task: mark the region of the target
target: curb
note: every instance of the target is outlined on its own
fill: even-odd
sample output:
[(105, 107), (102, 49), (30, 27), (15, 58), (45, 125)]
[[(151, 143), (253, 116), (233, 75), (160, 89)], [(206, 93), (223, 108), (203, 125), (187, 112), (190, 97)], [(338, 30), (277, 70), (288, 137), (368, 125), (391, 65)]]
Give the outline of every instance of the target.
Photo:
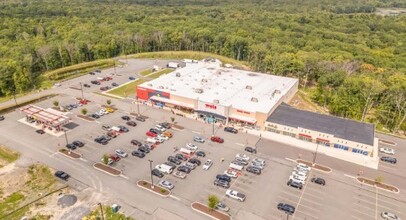
[[(321, 172), (327, 173), (327, 174), (332, 172), (334, 170), (330, 168), (330, 167), (319, 164), (318, 165), (325, 167), (329, 169), (330, 169), (330, 171), (326, 171), (315, 167), (315, 165), (318, 163), (313, 164), (313, 162), (311, 167), (313, 168), (313, 169), (318, 171)], [(295, 162), (298, 163), (299, 163), (298, 160), (306, 161), (307, 162), (311, 163), (311, 162), (301, 159), (296, 159)]]
[[(99, 168), (95, 166), (97, 163), (94, 163), (93, 165), (93, 169), (94, 168), (100, 171), (110, 175), (113, 176), (115, 176), (116, 177), (121, 175), (123, 173), (120, 171), (120, 174), (116, 175), (112, 174), (111, 173)], [(118, 171), (119, 171), (119, 170), (115, 169)], [(112, 169), (114, 169), (113, 167)]]
[(63, 153), (58, 150), (58, 152), (56, 152), (68, 158), (75, 160), (82, 158), (82, 155), (80, 154), (79, 153), (80, 157), (79, 158), (75, 158), (67, 155)]
[[(371, 185), (367, 183), (363, 182), (362, 183), (359, 179), (358, 181), (358, 178), (355, 178), (357, 182), (358, 182), (365, 185), (376, 188), (382, 190), (389, 192), (398, 194), (400, 193), (400, 189), (396, 187), (389, 184), (384, 184), (390, 186), (391, 186), (397, 189), (398, 190), (397, 192), (386, 189), (379, 187), (378, 187), (375, 185)], [(365, 177), (363, 177), (361, 178), (367, 179), (372, 181), (374, 181), (370, 179)]]
[(148, 188), (144, 187), (139, 184), (139, 182), (143, 181), (144, 180), (141, 180), (137, 181), (137, 186), (140, 188), (151, 192), (165, 198), (170, 196), (172, 192), (170, 190), (166, 189), (168, 192), (169, 190), (169, 194), (167, 195), (163, 195), (152, 190)]
[[(193, 210), (202, 214), (213, 219), (218, 220), (218, 218), (212, 216), (206, 213), (194, 208), (193, 205), (195, 203), (197, 203), (203, 205), (202, 203), (198, 202), (192, 202), (194, 203), (190, 203), (192, 204), (190, 205)], [(232, 218), (232, 217), (228, 215), (231, 220)]]

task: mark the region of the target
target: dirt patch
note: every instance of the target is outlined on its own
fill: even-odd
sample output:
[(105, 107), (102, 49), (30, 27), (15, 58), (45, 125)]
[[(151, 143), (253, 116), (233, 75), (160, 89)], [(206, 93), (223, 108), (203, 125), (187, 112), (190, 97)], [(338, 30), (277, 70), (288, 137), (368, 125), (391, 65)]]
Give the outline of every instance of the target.
[(102, 171), (114, 176), (117, 176), (121, 174), (121, 171), (117, 169), (113, 168), (101, 163), (96, 163), (92, 166), (95, 168)]
[(179, 130), (183, 130), (184, 128), (185, 127), (175, 124), (170, 124), (171, 127)]
[(390, 191), (395, 193), (399, 193), (399, 189), (391, 185), (375, 181), (374, 180), (363, 177), (357, 177), (357, 180), (362, 183), (364, 183), (371, 186), (376, 186), (378, 188)]
[(156, 185), (155, 184), (153, 189), (151, 184), (152, 183), (150, 183), (146, 181), (140, 180), (142, 181), (138, 181), (137, 184), (139, 187), (152, 191), (163, 196), (168, 196), (170, 193), (170, 191), (166, 189)]
[(307, 94), (301, 91), (298, 91), (290, 101), (288, 104), (298, 109), (303, 110), (312, 111), (310, 112), (328, 113), (328, 112), (321, 107), (311, 101)]
[(195, 210), (199, 211), (216, 219), (223, 220), (231, 220), (231, 217), (226, 214), (223, 213), (216, 210), (213, 210), (208, 207), (207, 206), (197, 202), (193, 202), (195, 203), (192, 203), (192, 208)]
[(0, 168), (5, 166), (8, 164), (12, 163), (17, 160), (20, 156), (20, 154), (19, 153), (8, 148), (2, 145), (0, 145)]
[(314, 165), (312, 162), (300, 159), (297, 159), (296, 161), (297, 163), (301, 163), (305, 164), (310, 167), (314, 167), (312, 168), (326, 172), (331, 172), (332, 170), (332, 169), (326, 166), (321, 165), (316, 163)]
[(81, 118), (88, 121), (96, 121), (94, 119), (88, 116), (82, 115), (77, 115), (77, 117)]
[(60, 149), (59, 152), (73, 159), (77, 159), (81, 158), (81, 155), (72, 151), (70, 151), (66, 149)]

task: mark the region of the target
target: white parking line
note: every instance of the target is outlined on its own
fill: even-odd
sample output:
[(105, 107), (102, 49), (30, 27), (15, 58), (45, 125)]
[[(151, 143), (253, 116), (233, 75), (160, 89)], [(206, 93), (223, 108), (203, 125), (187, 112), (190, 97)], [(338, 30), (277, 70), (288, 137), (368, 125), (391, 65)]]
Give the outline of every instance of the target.
[(100, 124), (100, 122), (95, 120), (94, 122)]
[(55, 152), (51, 154), (50, 153), (49, 157), (52, 157), (59, 153), (60, 152)]
[(169, 197), (178, 201), (182, 200), (178, 197), (171, 195)]
[(344, 174), (344, 176), (355, 179), (357, 178), (355, 176), (347, 175), (349, 174)]
[(284, 159), (292, 162), (295, 162), (296, 164), (296, 160), (290, 158), (286, 158)]
[[(304, 198), (302, 198), (303, 200), (309, 203), (312, 203), (316, 205), (322, 206), (322, 204), (318, 202), (316, 202), (310, 199)], [(309, 195), (308, 193), (307, 195)]]
[(197, 131), (192, 131), (192, 133), (199, 134), (201, 133)]
[(130, 178), (122, 174), (119, 176), (126, 179), (128, 179)]
[(234, 143), (237, 145), (242, 146), (246, 146), (244, 144), (238, 143)]
[(83, 158), (78, 158), (82, 161), (87, 162), (87, 160)]

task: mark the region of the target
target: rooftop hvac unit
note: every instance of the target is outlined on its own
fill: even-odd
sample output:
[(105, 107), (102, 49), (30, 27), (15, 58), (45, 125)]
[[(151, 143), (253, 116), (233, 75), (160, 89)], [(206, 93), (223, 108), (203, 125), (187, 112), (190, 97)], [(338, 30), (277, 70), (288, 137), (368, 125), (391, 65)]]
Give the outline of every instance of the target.
[(203, 89), (195, 89), (195, 92), (200, 94), (203, 93)]
[(207, 83), (207, 79), (202, 79), (201, 82), (203, 82)]
[(146, 85), (150, 86), (148, 87), (150, 87), (154, 86), (150, 83)]
[(252, 90), (252, 86), (248, 85), (246, 87), (247, 90)]
[(258, 100), (258, 99), (254, 97), (252, 97), (251, 100), (252, 102), (256, 102), (257, 104)]
[(162, 86), (158, 86), (158, 89), (164, 89), (164, 87)]
[(219, 100), (213, 100), (214, 105), (215, 104), (219, 104)]
[(176, 89), (171, 88), (170, 91), (176, 91)]
[(176, 77), (181, 77), (181, 75), (178, 71), (176, 74)]
[(257, 74), (253, 73), (248, 73), (248, 76), (255, 77), (253, 76), (257, 76)]

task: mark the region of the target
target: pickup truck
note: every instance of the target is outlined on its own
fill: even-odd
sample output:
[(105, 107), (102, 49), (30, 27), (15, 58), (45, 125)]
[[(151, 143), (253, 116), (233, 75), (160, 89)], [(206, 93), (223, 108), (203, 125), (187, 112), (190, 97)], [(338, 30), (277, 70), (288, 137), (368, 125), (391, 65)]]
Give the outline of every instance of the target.
[(229, 190), (226, 191), (226, 197), (228, 197), (232, 198), (241, 202), (244, 202), (246, 198), (246, 196), (244, 194), (240, 193), (237, 191), (229, 189)]

